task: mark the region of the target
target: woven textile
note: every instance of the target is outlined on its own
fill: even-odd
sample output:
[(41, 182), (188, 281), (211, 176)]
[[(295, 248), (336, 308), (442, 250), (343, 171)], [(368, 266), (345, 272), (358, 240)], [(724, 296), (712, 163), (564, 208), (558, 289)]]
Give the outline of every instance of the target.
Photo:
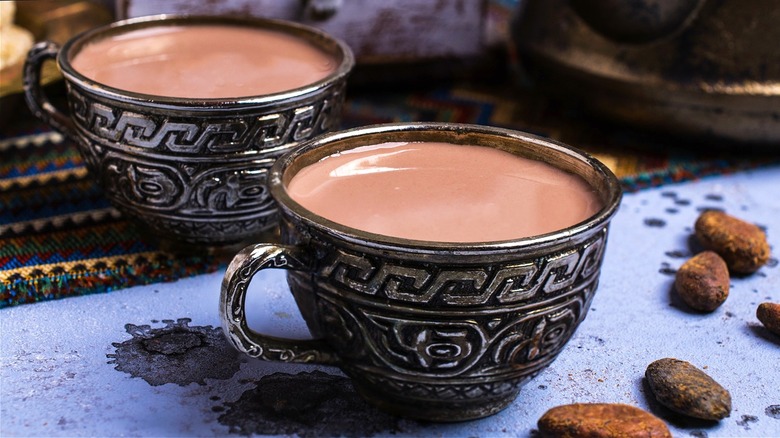
[[(90, 177), (73, 143), (28, 117), (20, 117), (21, 121), (10, 123), (0, 133), (0, 266), (0, 307), (92, 293), (105, 292), (136, 285), (174, 280), (223, 268), (226, 261), (213, 256), (195, 254), (185, 257), (162, 251), (156, 242), (145, 240), (136, 227), (113, 209)], [(693, 148), (650, 138), (638, 132), (594, 122), (574, 109), (562, 107), (530, 93), (456, 86), (421, 92), (355, 94), (345, 104), (343, 127), (395, 121), (441, 121), (482, 124), (519, 129), (560, 140), (591, 152), (614, 170), (628, 191), (764, 165), (780, 163), (780, 156), (768, 152), (743, 156), (732, 155), (726, 150), (708, 153), (704, 147)]]

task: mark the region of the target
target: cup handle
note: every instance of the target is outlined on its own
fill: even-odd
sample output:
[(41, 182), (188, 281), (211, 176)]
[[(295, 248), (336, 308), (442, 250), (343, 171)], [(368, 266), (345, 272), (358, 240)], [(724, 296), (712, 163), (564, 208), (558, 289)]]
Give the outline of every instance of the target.
[(29, 51), (24, 65), (23, 86), (26, 101), (33, 114), (56, 130), (75, 140), (73, 123), (70, 118), (57, 109), (44, 94), (41, 82), (41, 73), (44, 62), (51, 59), (56, 59), (60, 51), (59, 45), (49, 41), (36, 43)]
[(305, 340), (294, 340), (274, 337), (258, 333), (249, 328), (245, 316), (245, 303), (247, 288), (253, 276), (262, 269), (271, 268), (280, 268), (290, 270), (309, 270), (309, 264), (305, 262), (307, 257), (299, 247), (270, 244), (257, 244), (246, 247), (235, 256), (227, 268), (222, 284), (220, 299), (220, 312), (223, 330), (230, 341), (238, 350), (250, 356), (269, 361), (338, 365), (341, 361), (336, 354), (324, 341), (319, 339)]

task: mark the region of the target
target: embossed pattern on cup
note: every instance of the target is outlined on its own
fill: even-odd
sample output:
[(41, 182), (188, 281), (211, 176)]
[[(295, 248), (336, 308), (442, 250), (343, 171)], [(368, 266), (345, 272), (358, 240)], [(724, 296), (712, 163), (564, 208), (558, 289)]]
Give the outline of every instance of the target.
[[(247, 247), (234, 258), (225, 275), (220, 303), (224, 329), (237, 349), (266, 360), (336, 364), (352, 378), (358, 391), (368, 400), (389, 412), (434, 421), (456, 421), (487, 416), (500, 411), (515, 399), (521, 386), (553, 362), (586, 315), (598, 283), (611, 218), (620, 202), (621, 190), (615, 176), (599, 162), (578, 151), (550, 141), (514, 131), (468, 125), (413, 123), (361, 128), (328, 134), (310, 141), (281, 158), (271, 170), (270, 190), (281, 207), (283, 245), (260, 244)], [(459, 244), (413, 241), (368, 233), (335, 224), (304, 209), (286, 194), (284, 186), (299, 169), (335, 152), (366, 144), (418, 140), (493, 146), (538, 159), (578, 174), (594, 187), (605, 207), (586, 221), (553, 233), (509, 241)], [(259, 269), (287, 268), (290, 288), (315, 340), (301, 342), (267, 338), (246, 326), (244, 303), (247, 284)]]
[[(91, 173), (95, 176), (112, 204), (128, 217), (137, 221), (159, 237), (189, 244), (216, 246), (243, 241), (275, 226), (278, 219), (277, 207), (267, 191), (268, 170), (279, 156), (302, 141), (336, 128), (339, 123), (347, 77), (354, 63), (351, 52), (345, 44), (318, 30), (287, 22), (253, 18), (160, 16), (128, 20), (90, 31), (66, 43), (61, 50), (53, 43), (39, 43), (30, 53), (25, 70), (25, 88), (27, 101), (34, 113), (57, 129), (75, 139)], [(91, 40), (145, 27), (178, 24), (223, 24), (255, 27), (289, 33), (310, 42), (336, 58), (338, 67), (330, 76), (309, 86), (271, 95), (224, 99), (192, 99), (150, 96), (119, 90), (91, 81), (72, 68), (70, 61), (79, 48)], [(40, 88), (39, 75), (42, 62), (55, 57), (66, 81), (69, 115), (62, 114), (50, 104)]]
[[(301, 289), (308, 273), (290, 271), (292, 290), (299, 302), (314, 298), (314, 312), (307, 319), (319, 334), (342, 358), (342, 369), (353, 378), (359, 391), (380, 406), (405, 415), (420, 413), (430, 419), (454, 419), (480, 417), (501, 409), (515, 398), (520, 386), (550, 364), (562, 349), (586, 314), (596, 289), (607, 233), (605, 227), (586, 240), (554, 254), (529, 254), (525, 257), (469, 263), (454, 257), (452, 262), (430, 262), (423, 257), (418, 259), (405, 255), (396, 258), (343, 243), (316, 266), (314, 289)], [(311, 240), (323, 248), (335, 242), (318, 234)]]

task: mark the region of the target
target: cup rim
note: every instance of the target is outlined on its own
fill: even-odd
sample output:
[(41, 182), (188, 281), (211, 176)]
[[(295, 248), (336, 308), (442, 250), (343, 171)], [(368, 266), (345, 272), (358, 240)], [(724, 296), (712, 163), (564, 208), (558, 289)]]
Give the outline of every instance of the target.
[[(261, 105), (305, 97), (330, 86), (346, 77), (354, 68), (355, 60), (352, 50), (344, 41), (322, 30), (303, 24), (285, 20), (260, 17), (242, 17), (223, 15), (158, 14), (138, 17), (117, 21), (85, 31), (68, 40), (61, 48), (57, 57), (57, 62), (64, 77), (82, 88), (116, 99), (132, 101), (149, 106), (160, 105), (175, 107), (231, 108), (236, 106)], [(305, 35), (307, 41), (322, 49), (325, 43), (337, 47), (336, 54), (342, 56), (339, 65), (333, 72), (321, 80), (296, 88), (275, 93), (222, 98), (191, 98), (145, 94), (108, 86), (85, 76), (74, 68), (71, 63), (71, 53), (90, 41), (103, 36), (154, 26), (177, 25), (195, 25), (198, 24), (215, 24), (243, 26), (280, 31), (296, 36)]]
[[(437, 254), (479, 254), (502, 253), (513, 250), (563, 245), (606, 226), (617, 211), (622, 197), (622, 188), (618, 179), (608, 167), (588, 153), (560, 142), (520, 131), (483, 125), (436, 122), (407, 122), (371, 125), (327, 133), (301, 143), (277, 159), (269, 172), (268, 185), (270, 193), (282, 210), (310, 228), (345, 241), (381, 250)], [(311, 212), (293, 199), (286, 190), (286, 184), (293, 177), (286, 171), (297, 165), (297, 160), (315, 150), (328, 149), (327, 153), (316, 154), (320, 159), (341, 150), (393, 140), (387, 138), (379, 140), (379, 136), (392, 133), (413, 137), (417, 135), (435, 136), (440, 135), (454, 136), (462, 140), (462, 144), (476, 144), (468, 141), (483, 137), (482, 146), (490, 146), (488, 139), (518, 142), (526, 148), (535, 148), (584, 163), (598, 175), (601, 187), (592, 187), (604, 193), (602, 199), (605, 205), (597, 213), (574, 225), (555, 231), (539, 235), (499, 241), (473, 242), (447, 242), (416, 240), (377, 234), (343, 225)], [(331, 149), (326, 146), (340, 145), (351, 140), (356, 142), (348, 147)], [(314, 161), (298, 166), (303, 168)], [(361, 142), (355, 139), (373, 140)], [(415, 141), (406, 139), (399, 141)]]

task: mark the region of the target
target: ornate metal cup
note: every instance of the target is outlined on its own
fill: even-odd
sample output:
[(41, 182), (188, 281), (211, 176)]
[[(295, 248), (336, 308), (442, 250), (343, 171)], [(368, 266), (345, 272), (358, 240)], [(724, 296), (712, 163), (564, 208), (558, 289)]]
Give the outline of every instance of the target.
[[(347, 77), (354, 64), (353, 54), (344, 43), (316, 29), (292, 23), (267, 19), (225, 17), (157, 16), (117, 22), (82, 34), (68, 41), (61, 49), (52, 42), (42, 42), (31, 49), (25, 68), (24, 88), (27, 101), (34, 114), (76, 141), (90, 171), (99, 181), (106, 195), (116, 208), (162, 238), (195, 245), (218, 246), (243, 241), (277, 225), (278, 211), (266, 187), (268, 171), (277, 157), (300, 142), (338, 126)], [(337, 70), (321, 81), (299, 88), (274, 94), (226, 99), (193, 99), (145, 95), (109, 87), (89, 79), (73, 68), (71, 60), (88, 42), (155, 25), (217, 24), (254, 27), (287, 33), (321, 48), (337, 60)], [(40, 73), (43, 62), (54, 57), (65, 79), (70, 116), (58, 111), (41, 91)]]
[[(263, 243), (249, 246), (237, 254), (225, 273), (220, 300), (221, 319), (226, 335), (239, 351), (265, 360), (338, 365), (352, 379), (359, 393), (381, 408), (400, 415), (435, 421), (456, 421), (487, 416), (500, 411), (515, 399), (521, 385), (547, 367), (557, 356), (586, 315), (598, 283), (610, 221), (622, 198), (618, 180), (604, 165), (584, 153), (561, 144), (523, 133), (484, 126), (423, 123), (372, 126), (327, 134), (307, 142), (279, 159), (270, 172), (269, 189), (280, 206), (283, 245)], [(605, 207), (587, 220), (560, 231), (518, 240), (478, 243), (436, 243), (393, 238), (346, 227), (309, 212), (289, 196), (285, 186), (300, 169), (336, 152), (389, 141), (436, 141), (498, 147), (519, 155), (543, 161), (583, 177), (596, 191)], [(268, 268), (288, 269), (288, 283), (314, 339), (301, 341), (280, 339), (259, 334), (248, 327), (245, 316), (246, 287), (256, 272)]]

